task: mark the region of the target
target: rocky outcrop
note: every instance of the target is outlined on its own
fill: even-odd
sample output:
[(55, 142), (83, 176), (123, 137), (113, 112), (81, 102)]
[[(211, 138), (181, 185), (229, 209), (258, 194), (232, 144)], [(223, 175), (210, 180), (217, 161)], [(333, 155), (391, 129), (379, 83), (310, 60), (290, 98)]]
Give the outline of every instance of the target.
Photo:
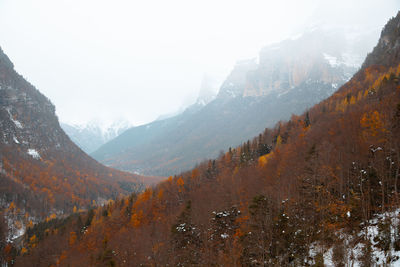
[(217, 97), (220, 98), (232, 97), (241, 96), (244, 94), (244, 88), (246, 84), (247, 80), (247, 76), (250, 71), (255, 71), (258, 66), (255, 59), (248, 60), (238, 61), (231, 72), (222, 85), (219, 92)]
[(372, 53), (368, 55), (363, 65), (363, 68), (367, 67), (371, 65), (377, 65), (393, 66), (400, 61), (400, 21), (400, 10), (398, 15), (390, 20), (386, 25), (382, 31), (380, 39), (378, 43), (375, 47)]

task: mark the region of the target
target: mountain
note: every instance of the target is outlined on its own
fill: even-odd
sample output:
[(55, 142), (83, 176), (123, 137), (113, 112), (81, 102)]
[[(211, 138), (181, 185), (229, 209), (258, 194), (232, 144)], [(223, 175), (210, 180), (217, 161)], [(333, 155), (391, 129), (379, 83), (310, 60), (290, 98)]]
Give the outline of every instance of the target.
[(106, 167), (100, 164), (86, 154), (74, 144), (61, 128), (55, 113), (55, 106), (32, 85), (16, 72), (12, 63), (0, 48), (0, 194), (1, 217), (5, 217), (11, 230), (8, 236), (11, 240), (23, 232), (25, 225), (30, 221), (38, 221), (52, 214), (68, 214), (75, 208), (88, 208), (94, 205), (102, 204), (121, 195), (139, 191), (143, 189), (143, 177), (126, 173)]
[[(300, 113), (329, 96), (340, 86), (347, 81), (360, 65), (367, 52), (373, 45), (371, 41), (375, 35), (370, 32), (363, 34), (345, 34), (337, 30), (313, 30), (296, 39), (291, 39), (263, 48), (259, 56), (259, 63), (256, 59), (239, 61), (220, 88), (218, 95), (206, 102), (199, 100), (185, 111), (176, 116), (129, 129), (118, 137), (105, 144), (92, 154), (94, 158), (105, 164), (122, 170), (150, 175), (172, 175), (191, 168), (206, 158), (217, 157), (219, 153), (237, 145), (244, 140), (254, 137), (266, 127), (273, 126), (277, 121), (290, 118), (291, 114)], [(358, 50), (353, 47), (362, 42)]]
[(132, 126), (128, 121), (122, 120), (118, 120), (109, 125), (105, 125), (98, 121), (92, 121), (86, 124), (75, 124), (61, 123), (61, 127), (70, 138), (76, 144), (85, 152), (89, 154), (95, 151), (102, 145), (116, 137)]
[(54, 220), (33, 226), (24, 238), (23, 246), (16, 260), (16, 266), (36, 265), (41, 266), (296, 266), (398, 266), (400, 261), (399, 183), (400, 171), (400, 45), (400, 12), (384, 27), (378, 44), (367, 57), (361, 69), (331, 96), (300, 115), (293, 115), (288, 121), (276, 123), (275, 127), (266, 129), (256, 138), (226, 152), (216, 159), (208, 161), (189, 171), (168, 179), (154, 187), (88, 213), (75, 214), (64, 220)]

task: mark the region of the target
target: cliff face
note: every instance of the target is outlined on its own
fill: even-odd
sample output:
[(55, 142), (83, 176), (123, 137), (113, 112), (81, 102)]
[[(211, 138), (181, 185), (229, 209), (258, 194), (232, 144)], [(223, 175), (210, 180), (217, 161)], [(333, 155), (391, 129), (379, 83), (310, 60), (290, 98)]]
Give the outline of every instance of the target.
[[(263, 48), (259, 54), (259, 64), (254, 60), (242, 61), (237, 64), (222, 86), (219, 95), (220, 97), (227, 96), (264, 96), (274, 93), (286, 93), (291, 90), (306, 83), (315, 83), (329, 85), (336, 89), (350, 78), (360, 66), (367, 52), (371, 47), (372, 39), (369, 34), (362, 34), (358, 36), (347, 35), (338, 30), (314, 30), (304, 33), (300, 38), (286, 40), (280, 43), (271, 45)], [(366, 46), (358, 49), (360, 43), (366, 43)]]
[(339, 63), (341, 53), (346, 47), (345, 41), (338, 39), (332, 48), (328, 47), (333, 41), (331, 36), (327, 36), (321, 32), (311, 32), (304, 35), (298, 39), (294, 40), (287, 40), (279, 45), (266, 47), (261, 51), (259, 68), (249, 75), (245, 91), (245, 95), (265, 95), (275, 91), (284, 91), (292, 89), (307, 81), (317, 81), (329, 84), (342, 83), (355, 71), (354, 67), (350, 67), (343, 63)]
[(245, 85), (246, 87), (247, 76), (249, 72), (257, 70), (258, 65), (255, 59), (245, 60), (237, 62), (233, 69), (222, 85), (220, 89), (217, 97), (221, 98), (232, 97), (243, 96)]
[(6, 55), (0, 49), (0, 129), (2, 133), (0, 137), (0, 143), (4, 145), (13, 146), (17, 146), (19, 150), (27, 152), (35, 150), (39, 154), (45, 155), (54, 150), (74, 152), (79, 152), (78, 148), (70, 144), (70, 140), (60, 128), (55, 112), (55, 108), (52, 103), (21, 76), (15, 72), (13, 65)]
[(378, 43), (375, 47), (372, 53), (368, 55), (363, 65), (364, 68), (376, 64), (388, 66), (394, 66), (399, 62), (400, 58), (400, 12), (399, 12), (397, 16), (391, 19), (386, 25), (382, 31), (380, 39)]

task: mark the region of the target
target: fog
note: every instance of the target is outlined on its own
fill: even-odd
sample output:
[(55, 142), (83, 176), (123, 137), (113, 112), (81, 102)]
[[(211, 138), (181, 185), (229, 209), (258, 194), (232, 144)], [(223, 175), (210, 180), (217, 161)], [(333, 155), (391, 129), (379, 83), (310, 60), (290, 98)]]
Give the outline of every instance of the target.
[(161, 0), (136, 1), (122, 0), (107, 1), (99, 0), (0, 0), (0, 45), (14, 63), (17, 71), (30, 81), (56, 105), (56, 111), (61, 121), (72, 123), (84, 123), (93, 119), (108, 121), (124, 118), (137, 125), (152, 121), (163, 114), (173, 113), (194, 102), (203, 83), (202, 78), (206, 76), (216, 81), (210, 90), (216, 90), (237, 60), (256, 57), (263, 46), (300, 34), (305, 30), (322, 25), (326, 27), (347, 27), (367, 29), (377, 29), (382, 27), (388, 19), (396, 14), (400, 7), (400, 0), (352, 1), (324, 1), (308, 0), (264, 1), (248, 0), (244, 1), (222, 0), (217, 1)]

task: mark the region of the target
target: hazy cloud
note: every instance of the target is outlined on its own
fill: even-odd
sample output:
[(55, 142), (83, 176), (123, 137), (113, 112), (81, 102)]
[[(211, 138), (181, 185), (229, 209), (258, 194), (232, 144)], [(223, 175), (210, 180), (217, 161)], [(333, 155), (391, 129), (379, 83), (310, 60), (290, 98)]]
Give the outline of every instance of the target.
[(370, 27), (382, 27), (389, 17), (395, 15), (400, 6), (398, 1), (318, 1), (314, 0), (298, 1), (294, 0), (280, 1), (220, 1), (157, 0), (141, 1), (118, 0), (114, 1), (90, 0), (1, 0), (0, 5), (0, 45), (15, 64), (17, 70), (53, 101), (61, 120), (69, 122), (84, 122), (94, 118), (109, 120), (124, 117), (137, 124), (148, 122), (165, 113), (170, 113), (193, 101), (198, 93), (204, 74), (213, 75), (220, 83), (238, 59), (255, 57), (262, 46), (284, 39), (313, 25), (324, 24), (359, 24)]

